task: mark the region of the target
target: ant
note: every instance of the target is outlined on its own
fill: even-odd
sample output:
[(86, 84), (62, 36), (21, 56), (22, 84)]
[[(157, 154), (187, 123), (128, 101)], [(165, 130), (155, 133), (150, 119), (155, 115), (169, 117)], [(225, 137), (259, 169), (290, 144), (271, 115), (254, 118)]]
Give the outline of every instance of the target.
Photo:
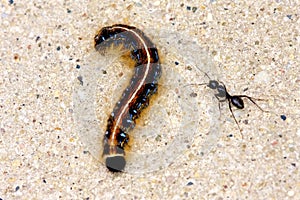
[[(202, 72), (210, 79), (209, 82), (210, 83), (191, 84), (189, 85), (205, 85), (212, 89), (217, 91), (218, 93), (215, 94), (215, 96), (219, 101), (219, 110), (220, 108), (220, 103), (223, 102), (228, 101), (228, 103), (229, 109), (235, 122), (236, 123), (243, 138), (243, 133), (242, 135), (241, 129), (237, 120), (232, 110), (232, 105), (237, 108), (239, 109), (243, 109), (244, 107), (244, 103), (243, 98), (247, 98), (248, 99), (262, 111), (264, 112), (268, 112), (266, 111), (264, 111), (252, 98), (252, 97), (245, 95), (230, 95), (226, 88), (225, 84), (222, 82), (217, 81), (210, 78), (207, 73), (199, 69)], [(256, 100), (260, 100), (262, 99), (258, 99)]]

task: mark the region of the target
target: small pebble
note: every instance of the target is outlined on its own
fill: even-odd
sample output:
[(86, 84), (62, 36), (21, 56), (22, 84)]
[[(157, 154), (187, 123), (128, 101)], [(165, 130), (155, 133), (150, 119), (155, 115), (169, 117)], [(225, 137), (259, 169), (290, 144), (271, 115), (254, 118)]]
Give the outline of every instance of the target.
[(156, 1), (152, 3), (154, 4), (152, 5), (156, 6), (160, 6), (161, 2), (160, 1)]
[(187, 186), (190, 186), (194, 184), (193, 182), (189, 182), (188, 181)]
[(78, 76), (77, 78), (79, 81), (81, 86), (82, 84), (83, 86), (83, 77), (82, 76)]
[(292, 163), (290, 164), (294, 167), (296, 167), (296, 163)]
[(294, 196), (295, 192), (292, 190), (290, 191), (288, 191), (288, 196), (290, 196), (290, 197)]
[(284, 121), (288, 118), (284, 115), (280, 115), (281, 119)]
[(36, 40), (36, 42), (40, 40), (40, 36), (37, 36), (35, 42)]
[(212, 13), (208, 13), (206, 19), (208, 21), (213, 21), (213, 17)]
[(300, 138), (300, 129), (298, 129), (296, 133), (298, 137), (299, 136)]
[(194, 92), (190, 94), (190, 97), (197, 97), (197, 93)]

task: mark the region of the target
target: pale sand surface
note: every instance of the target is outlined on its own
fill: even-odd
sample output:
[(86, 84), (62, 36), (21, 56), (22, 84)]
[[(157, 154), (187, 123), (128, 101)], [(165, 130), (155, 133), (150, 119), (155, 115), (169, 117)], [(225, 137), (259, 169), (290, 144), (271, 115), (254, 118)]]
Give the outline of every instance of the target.
[[(300, 59), (299, 55), (300, 43), (300, 2), (294, 1), (235, 2), (231, 1), (173, 1), (169, 3), (157, 1), (144, 2), (132, 1), (113, 1), (106, 3), (94, 1), (14, 1), (12, 5), (7, 1), (1, 1), (0, 62), (0, 194), (0, 199), (6, 200), (15, 199), (219, 199), (300, 199), (300, 177), (299, 173), (300, 145), (299, 110), (300, 94)], [(83, 67), (89, 65), (86, 58), (96, 52), (93, 48), (93, 37), (100, 27), (121, 23), (135, 26), (155, 37), (156, 30), (160, 30), (174, 32), (196, 41), (198, 45), (207, 51), (217, 71), (208, 69), (212, 76), (226, 84), (228, 91), (232, 94), (244, 94), (265, 100), (256, 102), (271, 113), (262, 112), (249, 101), (245, 100), (245, 110), (234, 112), (242, 130), (243, 138), (231, 116), (227, 103), (221, 104), (221, 116), (218, 120), (219, 128), (218, 134), (213, 143), (213, 148), (203, 154), (201, 149), (209, 136), (209, 127), (204, 123), (207, 117), (204, 111), (206, 103), (201, 96), (208, 88), (190, 87), (196, 97), (192, 100), (198, 102), (199, 112), (195, 114), (199, 124), (190, 147), (169, 166), (161, 170), (138, 175), (130, 173), (112, 174), (88, 152), (79, 132), (74, 111), (73, 91), (78, 87), (78, 77)], [(184, 77), (193, 82), (204, 80), (202, 75), (188, 71), (186, 64), (182, 63), (175, 68)], [(99, 84), (104, 88), (110, 88), (114, 83), (99, 80)], [(113, 105), (110, 98), (100, 99), (109, 105)], [(285, 115), (287, 120), (282, 120), (280, 115)], [(194, 51), (191, 58), (198, 58)], [(156, 46), (163, 48), (163, 43)], [(104, 68), (109, 72), (110, 67)]]

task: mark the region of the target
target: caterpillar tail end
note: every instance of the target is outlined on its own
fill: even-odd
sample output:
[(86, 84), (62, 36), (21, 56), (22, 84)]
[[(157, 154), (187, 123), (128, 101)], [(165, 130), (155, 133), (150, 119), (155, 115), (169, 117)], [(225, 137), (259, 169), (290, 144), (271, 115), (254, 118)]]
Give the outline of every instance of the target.
[(124, 171), (125, 165), (126, 165), (126, 161), (124, 155), (120, 155), (116, 154), (118, 155), (112, 155), (108, 157), (106, 157), (105, 162), (105, 164), (108, 170), (112, 172), (120, 172)]

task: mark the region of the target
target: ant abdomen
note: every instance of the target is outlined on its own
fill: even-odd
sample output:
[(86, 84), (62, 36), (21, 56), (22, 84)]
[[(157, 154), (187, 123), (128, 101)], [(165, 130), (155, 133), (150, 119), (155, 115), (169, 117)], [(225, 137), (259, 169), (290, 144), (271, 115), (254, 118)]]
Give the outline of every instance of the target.
[(240, 97), (236, 96), (232, 96), (230, 100), (233, 105), (237, 108), (239, 109), (243, 109), (244, 107), (244, 102), (243, 101)]

